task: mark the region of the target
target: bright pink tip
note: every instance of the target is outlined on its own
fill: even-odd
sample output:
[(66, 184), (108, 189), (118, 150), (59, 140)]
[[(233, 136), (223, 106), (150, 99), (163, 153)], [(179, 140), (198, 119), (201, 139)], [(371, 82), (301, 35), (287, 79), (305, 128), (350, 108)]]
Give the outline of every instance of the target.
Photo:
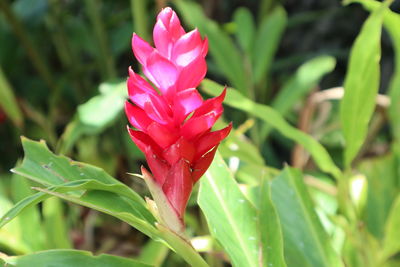
[(142, 109), (126, 101), (125, 104), (125, 112), (129, 121), (131, 125), (138, 129), (142, 131), (146, 131), (147, 127), (153, 122), (146, 114)]
[(153, 51), (154, 49), (145, 41), (134, 33), (132, 39), (132, 49), (134, 53), (135, 56), (138, 60), (142, 66), (145, 66), (147, 59)]
[(185, 208), (193, 186), (207, 170), (213, 159), (218, 146), (223, 139), (227, 137), (232, 128), (232, 123), (220, 130), (211, 132), (212, 127), (223, 112), (222, 103), (226, 95), (226, 89), (218, 96), (204, 101), (196, 88), (206, 76), (207, 66), (205, 58), (208, 51), (208, 38), (202, 38), (200, 32), (196, 29), (185, 33), (177, 14), (168, 6), (159, 13), (153, 31), (154, 47), (135, 34), (132, 37), (132, 49), (135, 56), (141, 65), (147, 81), (130, 68), (127, 83), (129, 99), (125, 104), (125, 112), (129, 122), (136, 130), (128, 128), (129, 135), (133, 141), (145, 155), (147, 161), (155, 181), (161, 188), (180, 220), (183, 219)]

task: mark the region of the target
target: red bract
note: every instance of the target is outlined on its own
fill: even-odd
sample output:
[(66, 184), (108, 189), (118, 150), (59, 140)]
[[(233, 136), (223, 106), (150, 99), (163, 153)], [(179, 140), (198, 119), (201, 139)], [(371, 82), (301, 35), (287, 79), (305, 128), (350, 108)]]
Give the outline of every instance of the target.
[(157, 91), (143, 78), (129, 69), (129, 77), (127, 83), (130, 101), (126, 102), (125, 109), (129, 122), (136, 130), (128, 128), (131, 138), (145, 155), (155, 181), (160, 187), (176, 213), (181, 221), (193, 186), (205, 172), (211, 163), (218, 145), (230, 133), (231, 125), (219, 131), (211, 132), (212, 127), (223, 111), (222, 103), (225, 96), (225, 90), (220, 96), (204, 101), (196, 88), (205, 76), (207, 68), (205, 58), (208, 48), (207, 38), (202, 39), (197, 29), (186, 33), (182, 27), (176, 13), (170, 8), (165, 8), (159, 13), (153, 32), (155, 49), (134, 33), (132, 40), (132, 46), (135, 56), (142, 66), (145, 75), (157, 89)]

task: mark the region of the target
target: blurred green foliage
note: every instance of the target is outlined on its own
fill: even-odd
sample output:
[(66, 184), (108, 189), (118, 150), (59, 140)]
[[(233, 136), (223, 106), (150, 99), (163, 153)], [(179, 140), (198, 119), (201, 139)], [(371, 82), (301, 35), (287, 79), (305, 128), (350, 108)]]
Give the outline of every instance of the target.
[[(0, 112), (7, 117), (0, 125), (0, 262), (9, 266), (44, 266), (48, 262), (59, 261), (68, 266), (185, 266), (185, 262), (197, 266), (330, 266), (400, 266), (400, 29), (399, 1), (347, 0), (344, 6), (335, 1), (244, 1), (136, 0), (126, 1), (0, 0)], [(222, 144), (212, 165), (193, 192), (186, 216), (187, 234), (191, 238), (193, 247), (161, 225), (157, 224), (143, 197), (149, 195), (142, 180), (131, 177), (144, 162), (144, 157), (130, 140), (126, 131), (127, 122), (122, 111), (127, 94), (125, 84), (128, 66), (140, 71), (129, 47), (133, 30), (150, 42), (156, 13), (166, 5), (174, 6), (187, 30), (196, 27), (209, 38), (208, 75), (199, 89), (205, 97), (218, 95), (226, 83), (229, 87), (221, 125), (233, 120), (234, 130)], [(43, 139), (48, 143), (31, 141)]]

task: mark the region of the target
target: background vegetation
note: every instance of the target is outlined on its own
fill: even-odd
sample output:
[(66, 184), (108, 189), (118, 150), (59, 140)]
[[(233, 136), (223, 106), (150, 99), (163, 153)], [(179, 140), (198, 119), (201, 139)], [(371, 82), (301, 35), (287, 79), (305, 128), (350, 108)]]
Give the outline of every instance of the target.
[[(184, 260), (161, 243), (147, 237), (169, 238), (149, 227), (136, 224), (134, 214), (128, 219), (122, 215), (125, 207), (108, 207), (108, 216), (98, 211), (118, 196), (112, 176), (143, 196), (150, 196), (144, 184), (127, 173), (137, 173), (145, 158), (131, 141), (126, 130), (127, 121), (121, 109), (127, 95), (125, 82), (129, 65), (140, 71), (129, 45), (133, 31), (150, 42), (155, 16), (162, 7), (169, 5), (176, 10), (187, 30), (196, 27), (209, 38), (208, 74), (200, 89), (205, 98), (219, 94), (224, 83), (233, 88), (228, 93), (222, 125), (232, 120), (235, 129), (220, 147), (216, 162), (193, 193), (186, 216), (187, 231), (195, 247), (211, 266), (256, 266), (259, 258), (251, 253), (261, 241), (262, 265), (270, 266), (400, 266), (400, 29), (400, 2), (395, 0), (387, 11), (371, 0), (348, 1), (347, 6), (335, 0), (192, 1), (134, 0), (129, 1), (19, 0), (0, 0), (0, 215), (4, 215), (0, 225), (12, 221), (0, 229), (0, 252), (4, 260), (11, 263), (19, 260), (20, 265), (63, 257), (55, 252), (38, 257), (20, 256), (43, 250), (72, 248), (133, 258), (154, 266), (184, 266)], [(73, 169), (66, 158), (54, 156), (43, 144), (20, 138), (21, 135), (34, 140), (44, 139), (52, 152), (103, 168), (105, 172), (85, 164), (82, 173)], [(18, 207), (6, 213), (15, 203), (39, 191), (43, 194), (36, 199), (45, 200), (38, 206), (33, 206), (34, 198), (18, 217)], [(57, 198), (46, 198), (51, 192), (46, 190), (60, 185), (60, 177), (76, 180), (75, 184), (58, 187), (56, 195), (71, 202), (64, 202)], [(99, 260), (83, 252), (69, 256), (73, 261), (88, 256), (96, 265)], [(109, 181), (112, 185), (106, 190), (94, 181), (83, 180), (79, 176), (96, 180)], [(123, 267), (123, 259), (99, 259), (109, 262)], [(231, 172), (217, 166), (226, 163)]]

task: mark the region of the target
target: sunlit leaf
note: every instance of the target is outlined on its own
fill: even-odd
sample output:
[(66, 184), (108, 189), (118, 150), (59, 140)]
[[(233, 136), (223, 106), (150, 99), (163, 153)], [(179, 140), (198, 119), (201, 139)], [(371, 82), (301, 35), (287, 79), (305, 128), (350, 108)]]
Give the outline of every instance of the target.
[(347, 72), (344, 83), (344, 95), (342, 100), (340, 113), (343, 132), (346, 143), (344, 157), (345, 164), (348, 168), (363, 144), (366, 137), (368, 129), (368, 125), (373, 113), (375, 106), (376, 96), (378, 92), (380, 75), (380, 65), (379, 65), (381, 54), (380, 42), (383, 19), (385, 9), (381, 8), (372, 13), (363, 26), (352, 47), (349, 60)]
[(271, 189), (271, 198), (276, 208), (281, 225), (284, 239), (284, 254), (286, 262), (288, 266), (310, 266), (321, 267), (344, 266), (341, 260), (332, 247), (330, 241), (319, 220), (314, 208), (313, 203), (303, 182), (303, 178), (301, 174), (298, 170), (286, 167), (277, 177), (272, 180)]
[(3, 257), (2, 259), (6, 262), (7, 266), (14, 267), (30, 267), (34, 266), (41, 267), (63, 266), (86, 267), (107, 267), (111, 266), (128, 267), (147, 267), (152, 266), (127, 258), (104, 254), (93, 256), (90, 252), (81, 250), (49, 250), (16, 257)]
[(262, 258), (262, 266), (276, 266), (283, 267), (287, 265), (284, 259), (283, 242), (282, 232), (280, 222), (277, 213), (276, 209), (271, 199), (271, 183), (264, 177), (260, 186), (259, 217), (259, 231), (261, 240)]
[(383, 253), (385, 258), (390, 258), (388, 257), (393, 256), (400, 251), (400, 226), (399, 228), (400, 222), (400, 196), (399, 194), (394, 202), (389, 215), (387, 221), (385, 229), (385, 236), (383, 248)]
[(259, 251), (258, 246), (259, 239), (257, 233), (257, 215), (255, 209), (242, 193), (220, 155), (217, 153), (212, 165), (200, 181), (200, 187), (198, 197), (198, 201), (199, 205), (206, 217), (211, 234), (219, 241), (229, 256), (234, 266), (258, 266)]
[[(23, 137), (22, 142), (25, 154), (24, 159), (21, 165), (13, 169), (14, 172), (43, 185), (51, 188), (46, 190), (46, 194), (50, 192), (52, 186), (54, 191), (64, 192), (75, 191), (75, 194), (62, 196), (76, 203), (84, 203), (86, 207), (93, 205), (102, 211), (115, 216), (122, 213), (121, 218), (125, 216), (129, 217), (129, 223), (150, 236), (154, 230), (153, 224), (155, 220), (151, 213), (146, 208), (144, 200), (136, 193), (128, 187), (116, 180), (101, 169), (87, 164), (73, 161), (63, 156), (57, 156), (50, 152), (47, 147), (43, 142), (35, 142)], [(44, 200), (46, 196), (40, 193), (22, 200), (11, 210), (5, 214), (0, 222), (0, 226), (6, 223), (25, 208)], [(91, 190), (82, 195), (78, 190)]]
[[(49, 248), (45, 243), (44, 229), (41, 223), (41, 218), (39, 209), (36, 207), (31, 207), (20, 214), (18, 220), (21, 222), (31, 222), (28, 224), (24, 224), (20, 223), (19, 227), (22, 234), (23, 241), (31, 247), (32, 251), (36, 251), (43, 250)], [(14, 204), (21, 200), (33, 194), (35, 192), (31, 189), (31, 185), (27, 179), (17, 174), (13, 174), (11, 181), (11, 188)]]
[[(315, 58), (308, 61), (299, 67), (295, 74), (287, 81), (272, 102), (271, 107), (273, 108), (285, 117), (297, 102), (303, 99), (306, 95), (308, 93), (316, 87), (323, 76), (330, 72), (334, 69), (336, 62), (334, 58), (329, 56), (321, 56), (316, 58)], [(261, 131), (261, 139), (265, 139), (271, 130), (271, 126), (266, 124), (263, 127)]]
[(119, 82), (117, 83), (106, 83), (100, 84), (99, 89), (100, 94), (95, 96), (86, 102), (78, 106), (77, 112), (74, 118), (67, 126), (61, 138), (59, 151), (63, 153), (68, 152), (80, 137), (85, 134), (98, 134), (116, 121), (117, 118), (122, 112), (127, 95), (126, 82)]
[(248, 9), (244, 7), (240, 7), (235, 10), (234, 16), (233, 14), (233, 19), (235, 23), (236, 29), (235, 33), (238, 40), (243, 50), (250, 54), (253, 46), (255, 34), (255, 30), (254, 19), (252, 14), (249, 9)]
[(254, 78), (255, 83), (259, 82), (268, 74), (269, 70), (277, 49), (287, 22), (287, 16), (285, 11), (282, 7), (278, 6), (263, 19), (257, 31), (255, 42), (252, 51), (252, 58)]
[(382, 239), (384, 234), (384, 230), (390, 209), (398, 191), (398, 186), (397, 163), (395, 157), (388, 155), (383, 157), (364, 160), (357, 166), (357, 170), (361, 173), (366, 176), (368, 183), (368, 190), (366, 206), (363, 216), (364, 220), (369, 231), (378, 239)]
[[(388, 93), (391, 99), (391, 104), (389, 108), (389, 116), (391, 120), (391, 127), (398, 144), (400, 144), (400, 121), (397, 116), (400, 114), (400, 32), (398, 29), (398, 25), (400, 25), (400, 14), (394, 12), (390, 10), (386, 10), (384, 15), (383, 22), (384, 27), (388, 32), (391, 38), (393, 46), (394, 52), (394, 70), (388, 90)], [(367, 10), (373, 11), (379, 9), (381, 5), (379, 2), (370, 0), (351, 0), (351, 2), (357, 2), (363, 5)]]
[(147, 264), (150, 264), (156, 266), (162, 266), (163, 262), (164, 262), (168, 255), (169, 250), (168, 247), (163, 244), (163, 243), (152, 240), (149, 240), (144, 246), (141, 251), (140, 255), (137, 259)]
[(57, 198), (49, 198), (43, 202), (43, 222), (45, 231), (47, 235), (48, 247), (54, 249), (69, 249), (73, 247), (73, 246), (69, 237), (68, 226), (67, 221), (64, 216), (63, 208), (61, 200)]
[[(280, 113), (268, 106), (256, 103), (246, 98), (233, 88), (229, 88), (227, 91), (227, 95), (224, 101), (225, 104), (246, 112), (262, 120), (277, 130), (283, 135), (293, 140), (301, 145), (309, 152), (320, 169), (331, 174), (336, 177), (340, 177), (340, 171), (334, 163), (328, 153), (323, 146), (310, 136), (293, 127), (284, 119)], [(205, 79), (202, 83), (202, 90), (211, 95), (216, 96), (220, 94), (224, 87), (210, 80)]]

